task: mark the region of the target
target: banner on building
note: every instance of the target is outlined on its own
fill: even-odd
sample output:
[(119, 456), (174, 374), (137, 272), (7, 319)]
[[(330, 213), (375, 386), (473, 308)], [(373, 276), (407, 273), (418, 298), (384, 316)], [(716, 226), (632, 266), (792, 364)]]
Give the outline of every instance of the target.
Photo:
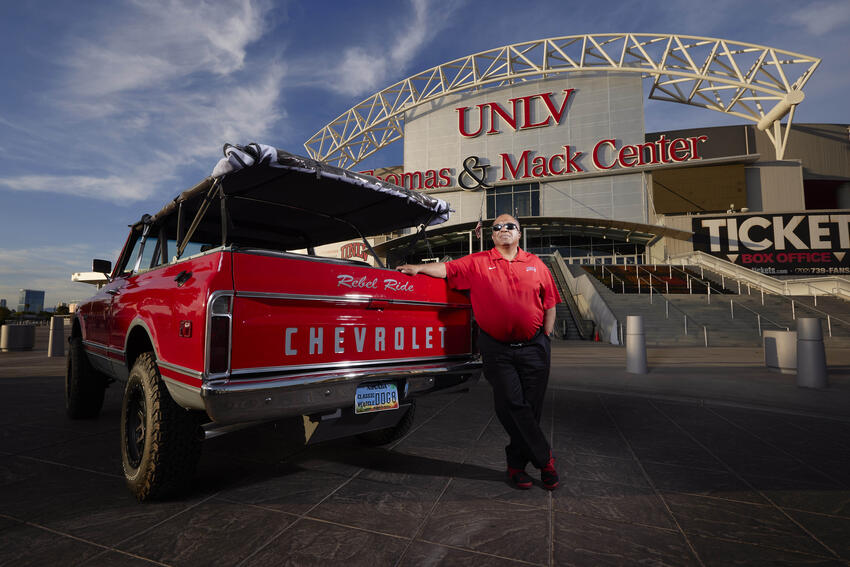
[(767, 214), (735, 214), (694, 216), (692, 222), (694, 249), (714, 255), (758, 272), (775, 275), (850, 275), (850, 210), (834, 211), (811, 211), (795, 213)]

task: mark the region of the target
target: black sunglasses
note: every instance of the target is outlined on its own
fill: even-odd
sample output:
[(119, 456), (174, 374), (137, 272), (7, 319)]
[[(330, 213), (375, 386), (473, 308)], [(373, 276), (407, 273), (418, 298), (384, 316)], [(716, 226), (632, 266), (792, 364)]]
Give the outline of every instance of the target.
[(496, 224), (492, 225), (492, 232), (499, 232), (503, 227), (510, 231), (515, 230), (519, 230), (519, 226), (516, 223), (510, 222), (502, 224)]

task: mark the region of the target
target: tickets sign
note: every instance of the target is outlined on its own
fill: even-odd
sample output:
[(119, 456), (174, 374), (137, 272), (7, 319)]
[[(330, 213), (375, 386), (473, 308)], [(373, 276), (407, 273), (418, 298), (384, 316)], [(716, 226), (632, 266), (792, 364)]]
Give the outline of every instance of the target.
[(692, 221), (694, 249), (708, 253), (762, 273), (781, 275), (845, 275), (850, 273), (850, 211), (822, 211), (800, 213), (705, 216), (694, 217)]

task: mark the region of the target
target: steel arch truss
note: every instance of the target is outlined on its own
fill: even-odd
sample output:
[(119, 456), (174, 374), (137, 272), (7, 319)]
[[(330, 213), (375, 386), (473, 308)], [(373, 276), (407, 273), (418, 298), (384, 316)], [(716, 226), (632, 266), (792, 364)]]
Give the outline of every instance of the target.
[[(782, 159), (793, 110), (802, 99), (802, 88), (820, 63), (820, 59), (769, 47), (714, 38), (664, 34), (594, 34), (550, 38), (505, 46), (450, 61), (400, 81), (362, 101), (325, 126), (304, 144), (310, 157), (344, 167), (351, 167), (377, 151), (403, 137), (405, 112), (419, 105), (449, 94), (467, 92), (486, 87), (497, 87), (569, 73), (593, 71), (637, 72), (653, 80), (648, 98), (691, 105), (739, 117), (757, 123), (775, 145), (777, 159)], [(789, 115), (784, 135), (779, 121), (785, 114)]]

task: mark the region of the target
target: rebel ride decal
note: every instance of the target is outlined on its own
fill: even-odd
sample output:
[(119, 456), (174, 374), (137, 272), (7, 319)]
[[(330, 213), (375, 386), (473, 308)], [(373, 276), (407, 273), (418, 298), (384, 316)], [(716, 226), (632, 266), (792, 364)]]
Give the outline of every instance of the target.
[(697, 216), (692, 219), (693, 240), (694, 248), (762, 273), (781, 275), (850, 275), (850, 211), (829, 211), (774, 214), (766, 213), (747, 215)]

